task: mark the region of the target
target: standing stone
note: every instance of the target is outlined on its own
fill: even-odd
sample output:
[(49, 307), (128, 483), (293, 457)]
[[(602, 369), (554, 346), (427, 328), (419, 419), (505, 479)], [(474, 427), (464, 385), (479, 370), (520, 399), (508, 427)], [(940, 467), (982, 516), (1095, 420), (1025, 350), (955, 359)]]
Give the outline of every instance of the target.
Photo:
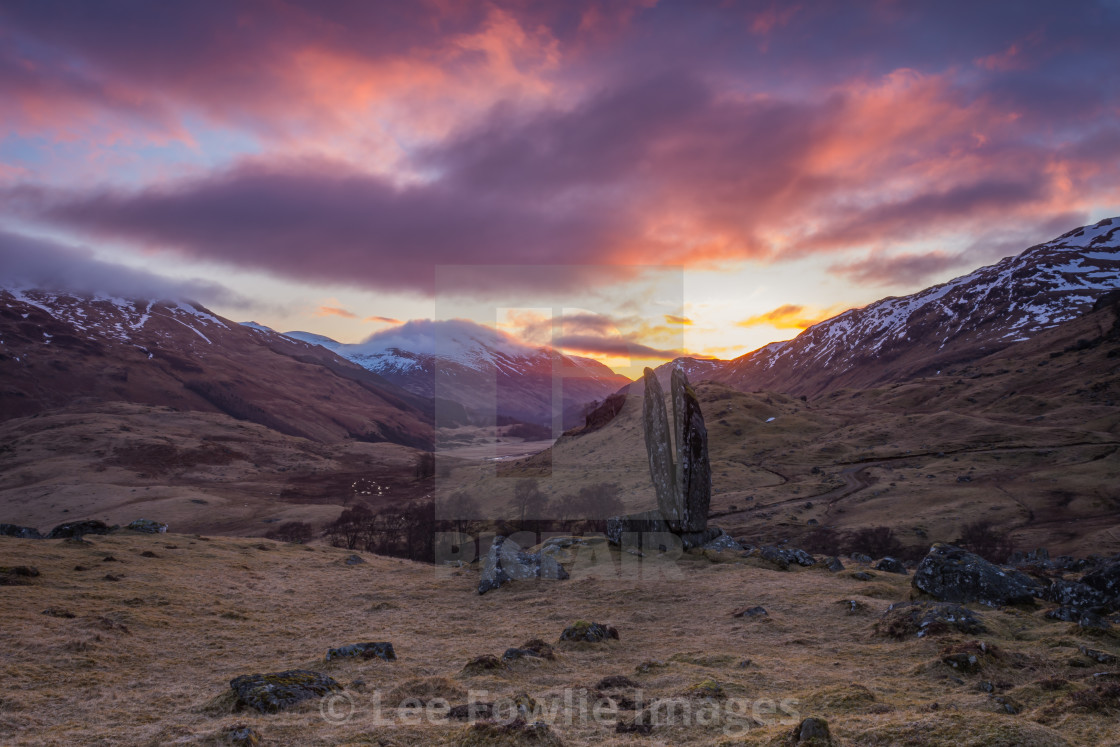
[(676, 437), (676, 470), (677, 499), (680, 503), (680, 532), (700, 532), (706, 528), (712, 487), (706, 428), (700, 406), (695, 392), (681, 369), (673, 368), (671, 376), (671, 389), (674, 412), (674, 429)]
[(645, 394), (643, 408), (644, 433), (652, 481), (656, 492), (659, 511), (673, 531), (681, 531), (682, 504), (678, 496), (678, 481), (674, 467), (669, 424), (665, 407), (663, 390), (652, 369), (647, 367), (644, 371)]

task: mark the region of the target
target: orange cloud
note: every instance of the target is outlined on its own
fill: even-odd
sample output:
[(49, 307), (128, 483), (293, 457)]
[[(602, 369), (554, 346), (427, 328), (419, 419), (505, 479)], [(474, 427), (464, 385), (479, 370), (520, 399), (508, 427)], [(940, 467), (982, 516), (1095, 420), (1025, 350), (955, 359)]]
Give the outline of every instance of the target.
[(403, 323), (399, 319), (377, 315), (364, 318), (362, 322), (374, 322), (397, 325)]
[(348, 319), (357, 319), (359, 316), (348, 310), (343, 308), (327, 306), (321, 306), (315, 311), (315, 316), (336, 316)]
[(667, 323), (688, 326), (694, 324), (693, 320), (686, 317), (666, 314), (664, 317)]
[(812, 310), (802, 305), (786, 304), (765, 313), (749, 317), (736, 323), (736, 326), (749, 327), (767, 325), (780, 329), (805, 329), (823, 320), (834, 316), (833, 310)]

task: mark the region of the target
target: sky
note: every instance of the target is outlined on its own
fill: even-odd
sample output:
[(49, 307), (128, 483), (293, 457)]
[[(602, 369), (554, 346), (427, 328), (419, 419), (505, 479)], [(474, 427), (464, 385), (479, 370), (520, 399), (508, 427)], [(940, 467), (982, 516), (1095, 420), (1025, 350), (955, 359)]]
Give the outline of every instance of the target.
[(187, 295), (228, 317), (358, 342), (409, 320), (466, 318), (496, 326), (522, 339), (595, 356), (624, 371), (684, 354), (733, 358), (849, 308), (922, 289), (1120, 211), (1120, 1), (669, 2), (620, 0), (544, 2), (201, 0), (186, 2), (2, 0), (0, 6), (0, 252), (6, 276), (119, 293)]

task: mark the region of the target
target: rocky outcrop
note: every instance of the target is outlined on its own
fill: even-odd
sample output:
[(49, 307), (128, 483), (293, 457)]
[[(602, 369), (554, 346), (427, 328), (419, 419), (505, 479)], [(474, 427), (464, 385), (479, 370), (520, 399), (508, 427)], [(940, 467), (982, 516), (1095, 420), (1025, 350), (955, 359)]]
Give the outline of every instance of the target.
[(540, 552), (530, 553), (523, 550), (513, 541), (503, 536), (496, 536), (493, 541), (484, 563), (477, 590), (480, 595), (497, 588), (511, 581), (522, 579), (550, 579), (561, 580), (569, 578), (569, 574), (552, 555)]
[(275, 673), (244, 675), (237, 677), (230, 681), (230, 686), (236, 695), (239, 705), (252, 708), (262, 713), (276, 713), (304, 700), (316, 697), (322, 697), (334, 690), (341, 690), (342, 686), (327, 675), (307, 670), (290, 670)]
[(907, 602), (892, 604), (875, 625), (875, 630), (878, 635), (900, 639), (912, 636), (922, 638), (928, 635), (938, 635), (954, 631), (966, 634), (977, 634), (987, 632), (980, 618), (970, 610), (957, 603), (928, 602)]
[(938, 543), (932, 546), (929, 552), (921, 562), (912, 579), (912, 587), (942, 601), (962, 603), (977, 602), (991, 606), (1031, 603), (1038, 589), (1030, 578), (1021, 572), (1003, 569), (974, 554), (957, 547)]

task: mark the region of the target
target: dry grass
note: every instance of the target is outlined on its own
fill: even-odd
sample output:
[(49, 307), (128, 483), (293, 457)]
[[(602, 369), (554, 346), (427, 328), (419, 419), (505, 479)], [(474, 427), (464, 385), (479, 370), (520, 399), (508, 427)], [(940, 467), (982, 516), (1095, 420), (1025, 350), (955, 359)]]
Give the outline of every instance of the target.
[[(242, 539), (120, 534), (90, 538), (91, 545), (0, 538), (0, 565), (31, 565), (41, 572), (29, 585), (5, 587), (0, 623), (0, 744), (215, 744), (235, 723), (253, 726), (268, 744), (399, 744), (528, 743), (524, 734), (470, 729), (464, 722), (402, 723), (407, 714), (390, 707), (402, 698), (463, 702), (467, 691), (487, 690), (487, 702), (528, 694), (541, 705), (575, 692), (572, 709), (561, 709), (551, 735), (566, 744), (780, 744), (797, 716), (825, 717), (835, 738), (845, 744), (1120, 744), (1112, 706), (1089, 708), (1092, 673), (1117, 668), (1086, 663), (1078, 645), (1120, 654), (1117, 638), (1083, 638), (1070, 625), (1044, 620), (1041, 611), (979, 609), (989, 634), (896, 640), (872, 636), (872, 626), (890, 600), (866, 595), (867, 583), (810, 569), (784, 572), (690, 555), (656, 573), (641, 565), (642, 578), (618, 577), (619, 566), (576, 564), (571, 581), (514, 584), (478, 597), (476, 574), (369, 556), (365, 565), (346, 566), (346, 551)], [(356, 711), (344, 724), (325, 720), (316, 701), (273, 716), (233, 711), (227, 682), (236, 675), (296, 668), (325, 672), (344, 685)], [(658, 726), (650, 737), (615, 733), (613, 717), (602, 723), (577, 718), (579, 695), (613, 674), (635, 680), (646, 700), (679, 697), (696, 709), (716, 702), (723, 710), (707, 725)], [(522, 661), (497, 671), (463, 676), (463, 664), (483, 654), (497, 655), (529, 638), (541, 638), (557, 647), (553, 661)], [(999, 649), (976, 675), (964, 675), (940, 662), (946, 647), (971, 645), (978, 638)], [(363, 641), (392, 641), (399, 660), (323, 660), (328, 647)], [(580, 618), (616, 626), (621, 640), (598, 644), (559, 644), (560, 630)], [(909, 595), (908, 578), (876, 573), (875, 585), (900, 601)], [(1002, 712), (979, 684), (983, 679), (1024, 708), (1018, 716)], [(762, 619), (732, 618), (733, 610), (759, 603), (770, 613)], [(855, 615), (836, 600), (859, 601)], [(42, 613), (47, 609), (72, 611), (74, 617)], [(120, 581), (103, 580), (108, 566)]]

